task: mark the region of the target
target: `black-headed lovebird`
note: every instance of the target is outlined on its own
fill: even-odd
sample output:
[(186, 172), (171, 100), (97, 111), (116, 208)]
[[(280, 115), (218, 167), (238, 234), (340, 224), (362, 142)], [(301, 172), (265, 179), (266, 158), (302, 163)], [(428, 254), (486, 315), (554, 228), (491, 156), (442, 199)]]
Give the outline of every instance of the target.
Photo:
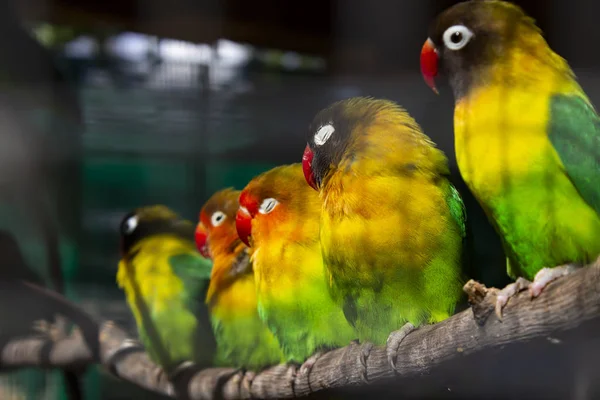
[(388, 358), (393, 368), (397, 348), (408, 332), (423, 323), (440, 321), (452, 315), (462, 292), (461, 270), (463, 257), (462, 247), (465, 234), (465, 210), (460, 196), (447, 178), (449, 171), (446, 157), (422, 131), (414, 119), (402, 108), (392, 101), (359, 97), (336, 102), (316, 115), (309, 128), (303, 163), (306, 181), (319, 192), (322, 205), (320, 239), (325, 265), (329, 275), (332, 295), (343, 308), (347, 318), (354, 327), (359, 340), (382, 344), (388, 339)]
[(135, 318), (140, 339), (151, 359), (162, 367), (167, 374), (175, 374), (186, 360), (194, 362), (197, 367), (205, 367), (212, 363), (216, 346), (209, 319), (205, 299), (213, 264), (198, 253), (194, 239), (195, 225), (181, 218), (166, 206), (157, 205), (138, 208), (124, 217), (120, 227), (121, 233), (121, 257), (117, 274), (117, 282), (125, 292), (128, 304)]
[(433, 22), (421, 54), (421, 69), (427, 83), (435, 89), (434, 79), (439, 69), (447, 75), (455, 97), (454, 125), (456, 156), (462, 177), (481, 205), (502, 239), (507, 259), (508, 275), (518, 281), (508, 286), (499, 294), (496, 310), (499, 318), (508, 299), (521, 289), (528, 287), (531, 295), (536, 297), (549, 282), (595, 259), (600, 252), (600, 120), (594, 108), (578, 83), (567, 62), (551, 49), (534, 23), (519, 7), (504, 1), (470, 1), (457, 4), (440, 14)]

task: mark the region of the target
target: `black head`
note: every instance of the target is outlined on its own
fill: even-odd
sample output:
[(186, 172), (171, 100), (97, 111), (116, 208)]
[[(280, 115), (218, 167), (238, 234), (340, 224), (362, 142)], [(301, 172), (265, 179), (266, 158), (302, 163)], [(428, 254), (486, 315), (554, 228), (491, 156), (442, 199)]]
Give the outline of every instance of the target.
[(135, 245), (140, 241), (151, 236), (163, 234), (170, 234), (178, 236), (185, 240), (194, 241), (195, 227), (190, 222), (180, 218), (178, 215), (166, 207), (158, 205), (138, 208), (125, 215), (120, 224), (121, 250), (122, 256), (126, 256)]
[(378, 112), (387, 107), (396, 106), (393, 102), (365, 97), (355, 97), (334, 103), (317, 114), (310, 125), (307, 136), (307, 144), (303, 158), (303, 169), (306, 180), (315, 190), (319, 190), (324, 180), (332, 169), (337, 168), (344, 157), (352, 157), (356, 149), (356, 138), (365, 133), (376, 117)]
[(434, 20), (429, 29), (429, 38), (423, 47), (421, 55), (421, 69), (427, 83), (435, 90), (434, 79), (438, 71), (438, 62), (442, 72), (447, 75), (456, 97), (460, 98), (473, 86), (485, 79), (486, 69), (506, 57), (519, 41), (519, 36), (524, 32), (523, 27), (535, 34), (539, 34), (539, 30), (531, 19), (518, 7), (508, 2), (496, 0), (473, 0), (457, 4), (443, 12)]

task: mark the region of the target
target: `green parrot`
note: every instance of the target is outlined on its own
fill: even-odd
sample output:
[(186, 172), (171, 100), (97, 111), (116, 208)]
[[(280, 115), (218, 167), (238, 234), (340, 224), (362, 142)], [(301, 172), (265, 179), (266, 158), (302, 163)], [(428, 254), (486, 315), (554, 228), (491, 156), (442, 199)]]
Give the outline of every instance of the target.
[(278, 340), (260, 318), (257, 305), (257, 293), (252, 261), (250, 263), (249, 248), (239, 239), (236, 229), (236, 215), (239, 205), (238, 200), (240, 192), (229, 188), (218, 191), (209, 198), (202, 208), (199, 217), (199, 222), (196, 228), (196, 244), (200, 253), (214, 262), (206, 299), (217, 344), (216, 366), (231, 366), (239, 368), (247, 368), (255, 371), (285, 361)]
[(594, 107), (578, 83), (567, 62), (551, 49), (532, 19), (516, 6), (507, 2), (489, 0), (464, 2), (451, 7), (436, 18), (421, 53), (421, 69), (426, 82), (436, 91), (434, 81), (440, 63), (454, 93), (455, 101), (454, 123), (456, 156), (462, 177), (479, 202), (502, 239), (507, 259), (508, 275), (517, 281), (500, 291), (495, 312), (501, 317), (502, 309), (511, 296), (528, 287), (531, 297), (537, 297), (548, 283), (594, 260), (600, 253), (600, 121)]
[(117, 282), (125, 292), (128, 304), (135, 318), (140, 339), (151, 359), (158, 364), (169, 374), (174, 374), (185, 361), (191, 361), (199, 367), (206, 367), (212, 363), (216, 346), (205, 302), (205, 298), (213, 263), (203, 258), (197, 251), (194, 239), (195, 227), (191, 222), (182, 219), (166, 206), (156, 205), (136, 209), (124, 217), (120, 227), (122, 256), (117, 273)]
[(388, 360), (394, 369), (397, 348), (408, 333), (422, 324), (439, 322), (452, 315), (462, 295), (462, 270), (466, 215), (463, 203), (457, 191), (448, 179), (449, 171), (447, 158), (423, 132), (417, 122), (400, 106), (392, 101), (363, 97), (355, 97), (336, 102), (319, 112), (314, 118), (307, 133), (307, 144), (303, 157), (303, 166), (306, 182), (319, 193), (322, 209), (320, 224), (320, 241), (331, 294), (344, 311), (346, 318), (352, 325), (359, 340), (380, 345), (387, 344)]
[(327, 283), (329, 279), (323, 265), (322, 251), (319, 240), (320, 203), (318, 194), (305, 184), (300, 163), (276, 167), (257, 176), (248, 183), (239, 196), (239, 207), (236, 218), (236, 228), (240, 239), (250, 248), (256, 287), (258, 314), (278, 340), (286, 361), (292, 364), (302, 363), (299, 374), (306, 375), (323, 352), (349, 344), (356, 337), (341, 308), (330, 297)]

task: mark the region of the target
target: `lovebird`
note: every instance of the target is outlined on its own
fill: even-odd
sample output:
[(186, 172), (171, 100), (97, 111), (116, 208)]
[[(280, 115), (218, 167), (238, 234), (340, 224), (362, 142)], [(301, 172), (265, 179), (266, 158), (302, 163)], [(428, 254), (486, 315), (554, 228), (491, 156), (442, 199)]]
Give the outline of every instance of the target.
[(428, 38), (421, 51), (421, 70), (427, 84), (436, 92), (435, 79), (439, 68), (447, 76), (455, 98), (454, 123), (456, 156), (461, 175), (501, 237), (507, 258), (507, 274), (517, 281), (499, 292), (496, 310), (499, 318), (508, 299), (522, 289), (528, 288), (531, 296), (536, 298), (548, 283), (595, 259), (600, 253), (600, 122), (594, 107), (578, 83), (567, 62), (551, 49), (532, 19), (516, 6), (504, 1), (470, 1), (457, 4), (440, 14), (431, 25)]
[(239, 207), (238, 201), (241, 191), (228, 188), (217, 192), (210, 197), (201, 209), (199, 222), (196, 229), (196, 243), (201, 254), (214, 262), (206, 299), (217, 344), (216, 365), (258, 370), (284, 361), (278, 341), (258, 315), (256, 290), (252, 263), (249, 258), (249, 248), (239, 239), (236, 228), (236, 214)]
[(332, 296), (343, 309), (347, 319), (354, 328), (359, 340), (381, 345), (387, 343), (389, 364), (395, 369), (395, 355), (402, 339), (416, 327), (427, 322), (438, 322), (452, 315), (462, 293), (462, 268), (466, 213), (460, 195), (447, 178), (449, 169), (446, 157), (422, 131), (419, 125), (402, 107), (391, 101), (362, 97), (356, 97), (334, 103), (317, 114), (310, 125), (303, 160), (303, 169), (307, 183), (318, 191), (321, 208), (320, 241)]
[(139, 207), (125, 216), (121, 224), (121, 255), (117, 276), (118, 286), (124, 289), (129, 307), (134, 315), (140, 339), (151, 359), (171, 375), (180, 372), (186, 361), (191, 361), (199, 368), (211, 365), (216, 346), (204, 300), (206, 295), (213, 263), (199, 255), (194, 241), (195, 225), (179, 217), (175, 212), (162, 205)]
[(300, 371), (307, 374), (323, 351), (347, 345), (356, 337), (345, 318), (342, 309), (333, 301), (329, 294), (319, 239), (320, 202), (317, 194), (305, 184), (301, 164), (293, 164), (274, 168), (254, 178), (243, 190), (239, 198), (240, 207), (236, 219), (237, 232), (241, 240), (251, 248), (258, 302), (259, 315), (278, 339), (286, 360), (291, 363), (304, 363)]

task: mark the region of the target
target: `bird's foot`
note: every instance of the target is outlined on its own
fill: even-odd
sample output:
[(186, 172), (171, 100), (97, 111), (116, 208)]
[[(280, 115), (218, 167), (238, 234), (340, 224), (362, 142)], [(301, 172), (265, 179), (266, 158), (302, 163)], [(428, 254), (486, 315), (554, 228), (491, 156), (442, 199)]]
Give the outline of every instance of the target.
[(581, 265), (573, 264), (567, 264), (559, 266), (552, 268), (543, 268), (535, 275), (533, 283), (529, 287), (529, 291), (531, 298), (535, 298), (539, 296), (543, 290), (550, 282), (559, 278), (565, 276), (574, 272), (582, 267)]
[(413, 324), (409, 323), (405, 323), (399, 330), (393, 332), (389, 335), (387, 340), (386, 347), (387, 358), (391, 368), (395, 371), (397, 370), (396, 365), (396, 360), (399, 347), (404, 339), (412, 332), (416, 329)]
[(240, 390), (244, 393), (251, 393), (252, 387), (253, 382), (256, 376), (256, 372), (249, 370), (242, 369), (242, 370), (235, 372), (240, 375), (239, 376), (239, 382)]
[(53, 341), (59, 341), (62, 337), (62, 333), (59, 327), (52, 323), (43, 319), (35, 320), (32, 324), (32, 328), (34, 332), (40, 335)]
[(502, 311), (505, 306), (508, 302), (510, 298), (514, 296), (520, 292), (528, 288), (531, 284), (531, 282), (523, 278), (519, 277), (516, 281), (508, 285), (504, 288), (498, 292), (496, 300), (495, 308), (495, 312), (499, 320), (502, 320)]
[[(54, 342), (67, 338), (68, 334), (66, 328), (66, 321), (63, 317), (58, 317), (54, 323), (44, 319), (36, 320), (32, 323), (32, 328), (34, 332), (39, 334), (46, 338), (48, 338)], [(73, 333), (78, 334), (82, 334), (76, 327)]]
[(299, 370), (300, 375), (305, 376), (309, 374), (316, 362), (325, 352), (321, 351), (317, 351), (317, 352), (307, 359), (301, 366)]
[(295, 394), (295, 383), (298, 372), (298, 365), (294, 363), (288, 363), (288, 368), (286, 372), (286, 378), (291, 388), (293, 393)]
[[(367, 375), (367, 361), (374, 346), (373, 343), (366, 342), (361, 345), (361, 351), (359, 357), (359, 361), (361, 365), (361, 378), (365, 383), (369, 383)], [(352, 343), (358, 343), (358, 341), (352, 341)]]

